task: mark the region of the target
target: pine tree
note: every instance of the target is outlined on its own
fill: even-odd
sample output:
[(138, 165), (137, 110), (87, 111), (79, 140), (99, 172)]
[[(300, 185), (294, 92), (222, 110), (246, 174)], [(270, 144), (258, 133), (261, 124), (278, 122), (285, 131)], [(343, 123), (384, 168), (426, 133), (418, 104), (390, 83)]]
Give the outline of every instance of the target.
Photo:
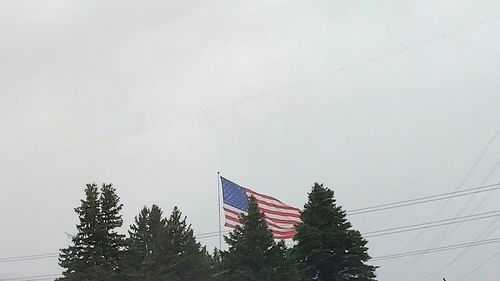
[(81, 205), (74, 210), (78, 214), (79, 220), (77, 227), (77, 234), (72, 237), (72, 245), (60, 251), (59, 263), (61, 267), (65, 268), (63, 275), (59, 280), (116, 280), (116, 273), (121, 253), (121, 248), (123, 244), (121, 236), (114, 230), (122, 225), (121, 217), (119, 213), (122, 207), (119, 203), (119, 199), (111, 185), (104, 184), (100, 193), (96, 184), (87, 184), (85, 191), (85, 199), (81, 200)]
[(199, 281), (210, 280), (209, 256), (205, 247), (202, 247), (200, 243), (196, 241), (191, 225), (187, 224), (186, 219), (178, 208), (175, 206), (172, 212), (166, 223), (165, 230), (160, 238), (160, 250), (155, 258), (158, 262), (164, 266), (161, 270), (162, 276), (168, 276), (169, 280), (184, 281)]
[(302, 223), (297, 224), (297, 233), (294, 239), (299, 243), (293, 249), (304, 271), (305, 280), (330, 281), (350, 280), (369, 281), (375, 280), (375, 271), (376, 267), (365, 264), (370, 258), (367, 252), (366, 241), (357, 230), (353, 230), (351, 224), (346, 218), (346, 213), (336, 203), (333, 191), (321, 184), (315, 183), (311, 191), (307, 202), (301, 215)]
[(77, 226), (77, 234), (72, 237), (72, 245), (60, 250), (59, 265), (65, 269), (63, 277), (58, 280), (81, 280), (81, 275), (90, 269), (94, 265), (99, 263), (99, 258), (93, 250), (98, 247), (99, 235), (99, 205), (98, 200), (99, 194), (97, 185), (93, 184), (87, 184), (85, 191), (85, 199), (81, 200), (81, 206), (74, 209), (79, 218), (79, 223)]
[(223, 279), (224, 274), (228, 272), (223, 266), (222, 259), (222, 251), (217, 248), (214, 248), (213, 252), (210, 256), (209, 262), (210, 266), (210, 275), (212, 276), (211, 280), (223, 280), (224, 278)]
[(185, 218), (176, 206), (168, 220), (163, 218), (161, 209), (154, 204), (151, 209), (145, 207), (135, 219), (135, 223), (131, 227), (127, 241), (127, 249), (122, 268), (124, 273), (123, 280), (160, 280), (201, 281), (210, 280), (210, 263), (209, 256), (204, 248), (196, 240), (190, 225), (188, 225)]
[(283, 275), (283, 270), (285, 270), (285, 253), (283, 252), (284, 244), (277, 244), (274, 240), (271, 232), (266, 225), (263, 214), (259, 211), (255, 197), (251, 197), (249, 204), (247, 215), (242, 215), (240, 221), (243, 226), (238, 226), (224, 239), (229, 246), (229, 250), (223, 253), (223, 262), (224, 266), (229, 272), (223, 276), (225, 280), (258, 281), (288, 281)]
[(279, 275), (279, 280), (288, 281), (296, 281), (303, 280), (298, 270), (296, 263), (296, 259), (294, 258), (292, 249), (288, 248), (283, 240), (280, 240), (276, 245), (276, 249), (277, 247), (276, 253), (277, 257), (274, 259), (277, 261), (276, 272), (278, 277)]
[(162, 211), (157, 205), (153, 205), (150, 209), (145, 206), (134, 220), (134, 224), (130, 226), (129, 237), (127, 240), (127, 248), (124, 259), (122, 263), (122, 279), (127, 280), (153, 280), (157, 266), (153, 258), (159, 249), (159, 241), (161, 234), (165, 228), (165, 219), (162, 218)]
[(100, 247), (95, 249), (100, 251), (103, 258), (102, 264), (100, 266), (102, 270), (109, 272), (111, 279), (116, 279), (115, 273), (117, 272), (119, 263), (123, 256), (123, 252), (125, 244), (124, 239), (124, 235), (118, 233), (116, 229), (121, 227), (123, 223), (123, 220), (120, 212), (123, 206), (119, 201), (119, 197), (116, 193), (116, 189), (110, 184), (103, 184), (102, 186), (99, 200), (100, 206), (99, 224), (101, 227), (101, 232), (102, 234)]

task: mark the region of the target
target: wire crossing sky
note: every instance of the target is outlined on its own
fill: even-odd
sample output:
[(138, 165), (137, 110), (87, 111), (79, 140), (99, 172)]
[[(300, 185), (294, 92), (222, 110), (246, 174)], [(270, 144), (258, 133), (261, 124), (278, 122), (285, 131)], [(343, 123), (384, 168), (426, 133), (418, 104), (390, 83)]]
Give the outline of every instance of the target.
[[(187, 216), (196, 233), (212, 233), (218, 226), (216, 171), (256, 191), (275, 196), (293, 206), (302, 207), (312, 184), (317, 180), (332, 188), (339, 203), (346, 210), (355, 210), (388, 202), (398, 202), (500, 182), (500, 138), (491, 139), (500, 125), (500, 49), (500, 2), (488, 0), (428, 1), (316, 1), (312, 2), (268, 1), (235, 2), (151, 1), (140, 3), (129, 1), (19, 1), (0, 2), (0, 103), (2, 136), (0, 140), (0, 220), (2, 224), (1, 257), (15, 257), (54, 252), (70, 243), (67, 233), (74, 234), (77, 218), (72, 209), (78, 205), (86, 183), (113, 182), (123, 203), (124, 232), (144, 205), (158, 204), (167, 215), (175, 205)], [(468, 254), (450, 264), (462, 249), (434, 252), (421, 259), (416, 256), (375, 261), (379, 281), (423, 280), (435, 272), (449, 280), (499, 280), (500, 244), (466, 248)], [(425, 227), (424, 222), (462, 221), (498, 209), (499, 192), (484, 192), (348, 217), (361, 233), (404, 226)], [(500, 222), (492, 217), (434, 227), (369, 238), (369, 255), (379, 257), (500, 238)], [(50, 279), (61, 271), (53, 258), (0, 263), (0, 280), (23, 280), (27, 276)], [(210, 248), (218, 245), (218, 238), (207, 235), (201, 241)]]

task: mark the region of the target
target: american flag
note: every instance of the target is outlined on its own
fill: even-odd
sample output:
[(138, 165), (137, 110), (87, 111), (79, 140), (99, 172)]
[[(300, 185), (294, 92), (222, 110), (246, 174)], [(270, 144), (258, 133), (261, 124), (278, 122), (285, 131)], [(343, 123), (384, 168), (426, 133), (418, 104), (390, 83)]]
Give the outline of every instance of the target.
[(277, 199), (267, 195), (261, 194), (247, 188), (242, 187), (231, 181), (221, 177), (222, 188), (223, 192), (223, 207), (225, 218), (225, 226), (233, 228), (240, 224), (239, 219), (242, 214), (247, 214), (249, 200), (252, 195), (257, 199), (258, 207), (263, 214), (268, 227), (272, 232), (275, 239), (289, 239), (293, 238), (296, 232), (295, 225), (301, 221), (300, 216), (301, 210), (283, 203)]

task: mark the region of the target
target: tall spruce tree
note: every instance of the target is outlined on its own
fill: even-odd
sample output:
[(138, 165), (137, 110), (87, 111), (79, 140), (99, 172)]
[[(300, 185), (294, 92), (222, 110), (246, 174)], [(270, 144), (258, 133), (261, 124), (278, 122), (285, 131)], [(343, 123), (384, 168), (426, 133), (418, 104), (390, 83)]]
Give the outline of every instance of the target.
[(162, 216), (162, 211), (157, 205), (153, 205), (150, 209), (145, 206), (134, 220), (134, 224), (130, 226), (129, 237), (127, 240), (127, 249), (122, 264), (122, 279), (127, 280), (154, 280), (158, 266), (154, 259), (159, 248), (159, 241), (161, 234), (165, 229), (166, 220)]
[(229, 246), (228, 252), (222, 252), (222, 259), (224, 268), (228, 271), (224, 276), (224, 280), (259, 281), (288, 281), (294, 279), (286, 279), (284, 272), (288, 266), (286, 263), (286, 255), (284, 243), (277, 244), (274, 240), (273, 235), (266, 225), (263, 214), (259, 211), (256, 199), (253, 197), (249, 200), (248, 215), (242, 215), (240, 221), (243, 226), (238, 226), (224, 239)]
[(123, 220), (120, 211), (122, 210), (123, 204), (121, 204), (115, 188), (110, 184), (103, 184), (101, 188), (100, 198), (99, 199), (100, 207), (99, 224), (102, 229), (101, 245), (97, 249), (102, 251), (103, 262), (102, 263), (101, 268), (108, 272), (113, 279), (117, 279), (115, 273), (117, 272), (120, 261), (122, 258), (125, 244), (124, 235), (118, 233), (117, 229), (123, 225)]
[(87, 184), (85, 191), (85, 199), (82, 199), (80, 207), (74, 208), (79, 218), (79, 224), (77, 224), (77, 233), (72, 238), (72, 245), (60, 250), (59, 262), (60, 266), (64, 268), (63, 276), (57, 280), (86, 280), (90, 281), (95, 280), (116, 280), (117, 276), (116, 273), (122, 245), (121, 236), (116, 233), (115, 229), (121, 226), (121, 217), (119, 213), (121, 206), (119, 199), (111, 185), (104, 184), (100, 193), (96, 184)]
[(129, 234), (127, 251), (123, 262), (124, 280), (152, 280), (201, 281), (210, 280), (210, 260), (205, 248), (195, 239), (191, 226), (187, 224), (186, 219), (176, 206), (168, 219), (162, 218), (162, 212), (160, 208), (155, 205), (150, 209), (145, 207), (135, 219), (135, 223), (131, 227)]
[(296, 263), (296, 259), (294, 258), (292, 249), (288, 248), (285, 243), (285, 241), (281, 240), (276, 244), (277, 250), (277, 259), (276, 257), (277, 263), (276, 270), (277, 276), (280, 276), (279, 280), (288, 281), (302, 281), (303, 279), (299, 271)]
[(223, 280), (225, 280), (224, 279), (223, 275), (228, 271), (223, 267), (222, 258), (222, 252), (219, 248), (215, 248), (210, 256), (209, 265), (210, 263), (210, 275), (212, 276), (211, 280), (217, 280), (215, 281)]
[(169, 280), (182, 281), (201, 281), (210, 280), (209, 254), (207, 252), (205, 247), (202, 247), (200, 243), (196, 241), (191, 225), (186, 222), (186, 218), (178, 208), (175, 207), (166, 222), (165, 229), (160, 238), (160, 251), (157, 252), (156, 260), (164, 266), (160, 272), (165, 273), (161, 276), (168, 276)]
[(85, 198), (80, 201), (81, 202), (80, 207), (75, 208), (74, 211), (78, 214), (79, 222), (76, 235), (72, 236), (72, 243), (74, 244), (60, 250), (59, 265), (64, 268), (63, 277), (58, 280), (82, 280), (81, 275), (87, 271), (93, 265), (98, 264), (98, 258), (96, 254), (93, 250), (97, 247), (98, 240), (99, 224), (98, 215), (99, 217), (99, 207), (98, 200), (99, 194), (97, 185), (93, 184), (87, 184), (85, 191)]
[(293, 250), (298, 258), (304, 272), (305, 280), (330, 281), (342, 281), (347, 280), (370, 281), (375, 280), (375, 271), (376, 267), (366, 264), (370, 257), (367, 252), (367, 242), (357, 230), (353, 230), (351, 224), (346, 218), (346, 213), (336, 203), (333, 191), (321, 184), (315, 183), (309, 195), (308, 200), (301, 215), (302, 223), (297, 224), (297, 233), (294, 239), (298, 242)]

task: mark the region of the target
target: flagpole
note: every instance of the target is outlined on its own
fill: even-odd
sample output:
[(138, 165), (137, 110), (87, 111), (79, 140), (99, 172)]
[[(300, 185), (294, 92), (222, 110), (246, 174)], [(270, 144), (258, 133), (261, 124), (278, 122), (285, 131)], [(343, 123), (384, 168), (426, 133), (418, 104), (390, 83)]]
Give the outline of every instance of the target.
[(219, 234), (218, 232), (219, 238), (219, 251), (220, 251), (222, 246), (221, 221), (221, 205), (220, 182), (220, 172), (217, 172), (217, 178), (218, 186), (217, 184), (218, 196), (218, 220)]

